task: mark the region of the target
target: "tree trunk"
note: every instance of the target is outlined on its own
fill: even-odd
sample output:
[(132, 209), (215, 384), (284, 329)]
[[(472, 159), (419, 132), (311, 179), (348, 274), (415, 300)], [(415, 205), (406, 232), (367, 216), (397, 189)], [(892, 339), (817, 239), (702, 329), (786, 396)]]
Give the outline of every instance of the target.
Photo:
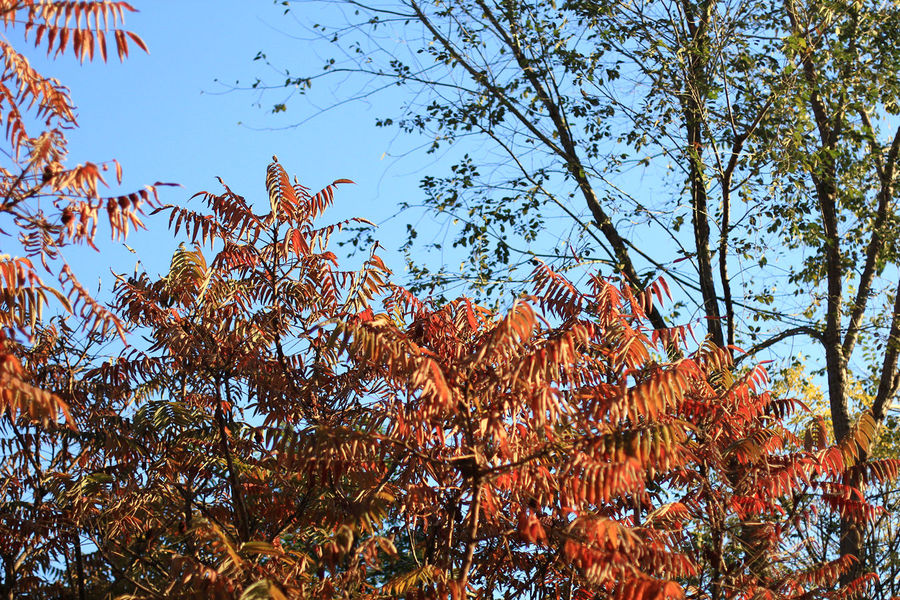
[(709, 207), (705, 168), (703, 161), (703, 103), (708, 100), (709, 90), (708, 78), (710, 45), (709, 30), (711, 15), (711, 3), (705, 0), (696, 5), (684, 0), (683, 5), (687, 30), (690, 36), (690, 42), (687, 73), (687, 80), (683, 82), (680, 97), (687, 142), (686, 153), (689, 165), (688, 174), (691, 200), (692, 216), (699, 281), (706, 320), (706, 328), (711, 341), (721, 348), (725, 345), (713, 271), (710, 244)]

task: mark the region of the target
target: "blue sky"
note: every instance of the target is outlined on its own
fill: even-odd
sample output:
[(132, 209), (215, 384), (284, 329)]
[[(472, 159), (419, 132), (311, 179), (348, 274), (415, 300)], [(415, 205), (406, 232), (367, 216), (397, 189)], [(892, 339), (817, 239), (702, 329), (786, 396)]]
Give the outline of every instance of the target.
[[(287, 113), (272, 114), (270, 108), (290, 93), (283, 89), (269, 91), (261, 100), (258, 91), (234, 91), (236, 81), (245, 88), (259, 77), (270, 81), (282, 79), (255, 56), (263, 50), (276, 65), (288, 65), (293, 75), (317, 73), (334, 48), (325, 43), (312, 44), (296, 37), (303, 34), (303, 22), (347, 22), (336, 13), (343, 4), (292, 3), (292, 16), (284, 17), (282, 5), (272, 1), (132, 0), (139, 12), (128, 15), (126, 28), (139, 34), (150, 48), (149, 56), (133, 46), (130, 58), (121, 64), (115, 59), (80, 65), (72, 55), (48, 62), (41, 50), (25, 48), (20, 31), (8, 30), (5, 35), (18, 48), (22, 48), (42, 72), (55, 76), (71, 89), (81, 127), (69, 133), (71, 162), (120, 160), (126, 177), (122, 189), (111, 188), (109, 195), (132, 191), (155, 181), (180, 183), (183, 187), (162, 189), (163, 203), (183, 204), (199, 190), (220, 191), (216, 176), (220, 176), (235, 190), (266, 210), (265, 170), (273, 154), (305, 185), (316, 190), (339, 178), (353, 179), (357, 185), (340, 187), (335, 208), (325, 218), (333, 222), (356, 215), (383, 224), (375, 235), (386, 249), (380, 254), (395, 272), (395, 282), (404, 283), (404, 263), (397, 249), (405, 239), (405, 221), (410, 218), (421, 230), (430, 216), (411, 212), (389, 221), (401, 200), (416, 205), (421, 195), (418, 182), (425, 173), (444, 173), (452, 157), (413, 151), (418, 142), (391, 129), (375, 128), (376, 116), (396, 115), (404, 90), (383, 92), (370, 101), (347, 102), (308, 121), (316, 106), (336, 105), (359, 91), (359, 81), (331, 79), (313, 88), (312, 97), (294, 98)], [(83, 283), (93, 291), (101, 280), (106, 293), (114, 281), (109, 270), (130, 274), (138, 257), (151, 275), (166, 273), (171, 255), (178, 242), (169, 231), (165, 215), (145, 219), (149, 230), (130, 236), (126, 243), (137, 252), (133, 256), (121, 242), (110, 242), (107, 232), (100, 232), (100, 254), (83, 248), (68, 255)], [(645, 199), (662, 190), (665, 180), (640, 172), (626, 174), (618, 184)], [(629, 229), (638, 246), (661, 243), (654, 232)], [(462, 253), (450, 251), (444, 261), (459, 260)], [(391, 39), (391, 43), (404, 44), (404, 39)]]
[[(17, 30), (5, 34), (43, 73), (55, 76), (70, 88), (77, 110), (80, 128), (69, 133), (71, 162), (120, 160), (126, 175), (121, 191), (131, 191), (153, 181), (178, 182), (183, 188), (163, 188), (161, 198), (164, 203), (182, 203), (199, 190), (219, 191), (215, 176), (221, 176), (233, 190), (266, 206), (265, 169), (274, 153), (292, 176), (297, 174), (303, 184), (316, 190), (339, 178), (352, 178), (358, 185), (341, 187), (336, 205), (325, 220), (359, 216), (381, 223), (394, 213), (397, 202), (416, 196), (424, 162), (410, 158), (395, 160), (390, 157), (395, 131), (375, 128), (371, 104), (351, 103), (294, 127), (287, 127), (316, 111), (306, 101), (294, 102), (287, 113), (271, 115), (270, 106), (288, 93), (280, 90), (268, 93), (259, 108), (259, 93), (231, 91), (237, 81), (246, 86), (258, 77), (272, 77), (272, 71), (254, 57), (260, 51), (287, 59), (292, 69), (317, 71), (323, 62), (309, 44), (283, 33), (295, 25), (281, 16), (283, 8), (270, 1), (135, 0), (138, 13), (127, 15), (126, 28), (139, 34), (150, 48), (149, 56), (133, 46), (128, 60), (80, 64), (70, 55), (48, 62), (41, 51), (25, 47)], [(107, 289), (113, 283), (108, 269), (130, 273), (136, 260), (120, 243), (112, 243), (103, 231), (98, 244), (102, 252), (78, 251), (69, 255), (82, 279), (93, 287), (99, 276)], [(165, 216), (146, 219), (149, 230), (129, 237), (128, 241), (150, 273), (165, 272), (175, 241), (168, 230)], [(396, 221), (383, 227), (378, 236), (387, 248), (383, 256), (396, 271), (404, 269), (399, 255), (389, 252), (402, 241), (402, 225)], [(326, 106), (341, 92), (321, 87), (310, 100)]]
[[(312, 22), (347, 23), (343, 3), (294, 2), (287, 17), (281, 4), (271, 1), (131, 0), (139, 12), (128, 15), (125, 27), (141, 36), (151, 50), (148, 56), (134, 46), (124, 64), (114, 59), (80, 65), (73, 55), (47, 61), (42, 50), (26, 48), (18, 31), (7, 31), (7, 38), (28, 54), (41, 72), (55, 76), (71, 89), (81, 127), (69, 133), (71, 162), (119, 160), (126, 176), (122, 188), (109, 189), (110, 196), (129, 192), (155, 181), (180, 183), (183, 187), (162, 189), (163, 203), (184, 204), (194, 192), (221, 190), (215, 178), (220, 175), (234, 191), (260, 203), (260, 212), (266, 211), (265, 170), (273, 155), (306, 186), (316, 190), (339, 178), (353, 179), (355, 186), (342, 186), (326, 222), (358, 216), (380, 224), (375, 236), (385, 248), (380, 255), (395, 273), (394, 282), (405, 283), (405, 265), (398, 248), (406, 239), (407, 220), (421, 233), (419, 242), (448, 242), (447, 220), (430, 227), (431, 215), (413, 210), (391, 220), (400, 202), (417, 205), (422, 197), (418, 181), (426, 174), (443, 174), (462, 151), (458, 147), (426, 155), (426, 140), (374, 125), (377, 117), (396, 117), (410, 90), (390, 88), (364, 100), (346, 102), (366, 87), (365, 79), (332, 77), (315, 83), (310, 94), (299, 98), (294, 92), (286, 113), (272, 114), (271, 107), (291, 95), (291, 90), (245, 91), (254, 80), (283, 81), (285, 77), (254, 58), (262, 50), (274, 65), (286, 65), (294, 75), (317, 73), (337, 49), (326, 42), (311, 43), (301, 38)], [(137, 255), (100, 233), (100, 255), (84, 248), (67, 253), (83, 282), (95, 290), (99, 278), (107, 290), (114, 282), (109, 269), (130, 274), (138, 257), (151, 275), (167, 272), (169, 258), (178, 241), (169, 233), (165, 216), (145, 219), (149, 230), (130, 236), (126, 243)], [(442, 260), (452, 270), (467, 254), (445, 243), (441, 251), (413, 256), (436, 270)], [(624, 184), (630, 193), (651, 194), (661, 180), (645, 181), (643, 174), (630, 174)], [(548, 230), (540, 244), (552, 244), (571, 229), (571, 219), (559, 215), (560, 231)], [(407, 41), (397, 36), (380, 40), (401, 48)], [(643, 244), (641, 231), (630, 231), (637, 244)], [(336, 107), (315, 116), (319, 107)], [(462, 293), (458, 286), (446, 292)], [(359, 261), (344, 261), (347, 268)]]
[[(273, 115), (269, 108), (289, 93), (283, 90), (271, 91), (261, 100), (257, 92), (231, 90), (238, 80), (244, 87), (258, 78), (277, 79), (262, 61), (252, 60), (262, 50), (277, 64), (289, 65), (293, 74), (318, 72), (330, 48), (291, 37), (301, 31), (295, 19), (341, 21), (319, 13), (328, 7), (322, 3), (293, 3), (294, 19), (283, 17), (283, 7), (271, 0), (131, 0), (140, 12), (129, 15), (125, 27), (139, 34), (151, 49), (148, 56), (133, 46), (130, 58), (121, 64), (115, 59), (82, 65), (71, 55), (52, 61), (22, 43), (20, 31), (8, 30), (5, 37), (24, 51), (42, 72), (55, 76), (71, 89), (81, 127), (70, 133), (70, 160), (77, 162), (118, 159), (124, 167), (125, 181), (121, 189), (112, 188), (109, 195), (132, 191), (154, 181), (177, 182), (184, 187), (162, 189), (162, 202), (180, 204), (200, 190), (219, 191), (215, 176), (221, 176), (232, 189), (259, 203), (262, 212), (267, 203), (264, 184), (265, 170), (273, 154), (307, 186), (316, 190), (339, 178), (350, 178), (358, 185), (341, 187), (328, 221), (358, 216), (383, 224), (376, 236), (386, 248), (381, 254), (402, 284), (404, 266), (397, 248), (405, 240), (405, 219), (428, 220), (428, 215), (410, 214), (389, 221), (401, 200), (415, 205), (420, 195), (418, 181), (425, 174), (450, 164), (444, 157), (409, 151), (418, 142), (399, 136), (396, 130), (375, 128), (375, 117), (393, 113), (401, 102), (399, 94), (380, 94), (372, 103), (350, 102), (291, 128), (316, 111), (313, 105), (328, 106), (354, 94), (353, 84), (315, 86), (312, 98), (291, 101), (289, 112)], [(149, 230), (132, 235), (126, 243), (136, 251), (137, 257), (102, 231), (98, 243), (100, 254), (83, 248), (68, 255), (83, 283), (93, 290), (103, 281), (103, 299), (114, 281), (109, 270), (131, 273), (138, 257), (150, 274), (165, 273), (172, 252), (178, 242), (169, 231), (164, 215), (146, 219)], [(653, 194), (660, 181), (645, 181), (640, 174), (627, 177), (624, 185), (645, 196)]]

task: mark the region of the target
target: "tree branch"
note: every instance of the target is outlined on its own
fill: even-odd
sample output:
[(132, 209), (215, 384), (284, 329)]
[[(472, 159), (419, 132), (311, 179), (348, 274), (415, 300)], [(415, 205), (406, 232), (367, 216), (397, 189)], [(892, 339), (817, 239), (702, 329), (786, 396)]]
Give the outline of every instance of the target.
[[(890, 202), (893, 197), (893, 188), (894, 172), (900, 146), (900, 127), (897, 127), (885, 164), (880, 164), (881, 149), (877, 145), (874, 140), (870, 140), (872, 152), (876, 159), (880, 181), (880, 186), (875, 219), (870, 240), (866, 250), (866, 257), (849, 321), (843, 344), (844, 357), (849, 360), (860, 332), (860, 326), (867, 304), (875, 274), (877, 260), (885, 244), (884, 229), (890, 213)], [(861, 116), (865, 125), (871, 129), (872, 125), (865, 110), (860, 110)]]
[(886, 349), (877, 393), (872, 406), (872, 416), (879, 423), (884, 419), (887, 403), (897, 392), (900, 381), (900, 374), (897, 370), (898, 360), (900, 353), (900, 282), (896, 290), (890, 329), (886, 345)]
[(823, 333), (809, 326), (799, 326), (783, 331), (760, 343), (752, 347), (743, 354), (734, 359), (734, 363), (737, 365), (744, 360), (751, 357), (768, 348), (788, 338), (800, 335), (806, 335), (820, 342), (824, 342)]

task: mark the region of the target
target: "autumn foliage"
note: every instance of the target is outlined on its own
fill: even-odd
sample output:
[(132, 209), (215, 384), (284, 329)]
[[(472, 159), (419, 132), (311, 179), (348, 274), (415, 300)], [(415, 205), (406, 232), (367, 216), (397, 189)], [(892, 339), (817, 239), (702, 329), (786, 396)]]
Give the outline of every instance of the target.
[[(5, 135), (4, 158), (0, 163), (0, 212), (15, 228), (4, 232), (5, 237), (17, 232), (17, 237), (0, 257), (0, 326), (10, 332), (29, 333), (35, 327), (49, 301), (58, 301), (89, 329), (113, 330), (125, 334), (119, 319), (91, 297), (65, 260), (62, 249), (69, 244), (86, 244), (93, 247), (99, 224), (108, 223), (113, 238), (124, 238), (131, 230), (142, 227), (141, 216), (144, 207), (157, 202), (155, 186), (118, 196), (103, 197), (99, 191), (107, 184), (103, 174), (112, 168), (117, 182), (121, 183), (121, 168), (117, 162), (98, 164), (87, 162), (74, 166), (66, 165), (68, 150), (65, 131), (77, 126), (73, 102), (67, 89), (58, 81), (36, 72), (24, 55), (5, 39), (0, 41), (0, 120)], [(69, 2), (40, 0), (4, 1), (0, 1), (0, 19), (7, 30), (23, 34), (26, 42), (54, 57), (73, 52), (81, 61), (107, 57), (107, 46), (113, 46), (121, 60), (128, 54), (130, 43), (146, 49), (140, 37), (121, 28), (126, 13), (135, 10), (125, 2)], [(1, 354), (5, 390), (0, 410), (13, 416), (22, 411), (34, 417), (54, 417), (64, 408), (51, 396), (37, 391), (22, 379), (20, 367), (9, 353)], [(53, 279), (49, 284), (43, 280), (40, 270)]]
[[(838, 585), (853, 560), (824, 551), (813, 561), (803, 528), (829, 512), (865, 523), (878, 513), (848, 481), (894, 479), (897, 460), (862, 461), (875, 433), (872, 419), (864, 413), (850, 439), (830, 445), (823, 422), (807, 415), (802, 401), (771, 397), (763, 367), (738, 371), (729, 351), (692, 340), (689, 328), (649, 330), (645, 314), (668, 293), (661, 280), (642, 295), (598, 276), (578, 286), (539, 263), (534, 270), (530, 293), (501, 313), (462, 299), (435, 306), (388, 282), (390, 274), (374, 250), (358, 270), (343, 271), (327, 243), (345, 224), (318, 225), (342, 180), (315, 194), (292, 180), (276, 160), (266, 172), (267, 210), (263, 213), (225, 185), (220, 193), (201, 192), (187, 207), (162, 206), (173, 228), (188, 235), (164, 277), (120, 277), (116, 289), (117, 318), (144, 339), (113, 359), (97, 362), (84, 335), (61, 326), (41, 328), (32, 346), (9, 345), (33, 374), (29, 384), (59, 399), (68, 408), (68, 423), (7, 412), (4, 425), (26, 449), (11, 485), (32, 485), (3, 541), (3, 558), (42, 548), (7, 584), (11, 597), (55, 593), (61, 596), (147, 598), (569, 598), (678, 599), (848, 597), (866, 590), (871, 574)], [(810, 422), (805, 432), (787, 423)]]
[[(52, 473), (70, 474), (71, 460), (60, 432), (72, 435), (77, 421), (60, 394), (86, 357), (56, 342), (61, 331), (70, 333), (65, 322), (49, 325), (44, 313), (49, 305), (75, 316), (80, 334), (91, 336), (114, 332), (123, 337), (125, 330), (120, 319), (90, 295), (65, 260), (64, 247), (74, 244), (93, 245), (100, 225), (108, 225), (114, 240), (140, 227), (143, 208), (156, 202), (156, 187), (108, 197), (100, 195), (109, 178), (121, 183), (121, 170), (117, 162), (68, 165), (66, 131), (77, 126), (73, 101), (63, 83), (39, 73), (10, 41), (14, 35), (52, 57), (73, 53), (80, 61), (106, 58), (109, 46), (123, 59), (133, 44), (146, 50), (139, 36), (122, 29), (125, 13), (135, 10), (123, 1), (70, 2), (46, 0), (0, 1), (0, 19), (8, 36), (0, 40), (0, 117), (4, 140), (0, 171), (0, 232), (6, 244), (0, 256), (0, 447), (3, 469), (0, 521), (0, 595), (5, 598), (40, 595), (41, 581), (57, 579), (53, 574), (62, 564), (58, 561), (72, 546), (72, 523), (58, 495), (49, 501), (55, 482)], [(84, 420), (81, 431), (90, 431), (96, 423)], [(19, 344), (28, 339), (27, 349)]]
[[(864, 501), (858, 483), (896, 479), (900, 461), (868, 459), (876, 422), (863, 412), (850, 436), (831, 444), (826, 424), (798, 400), (771, 397), (764, 368), (736, 369), (730, 350), (695, 340), (689, 327), (650, 328), (648, 314), (669, 295), (662, 279), (637, 295), (629, 285), (595, 276), (577, 284), (537, 263), (527, 293), (502, 312), (462, 299), (436, 305), (390, 283), (390, 273), (374, 248), (359, 268), (344, 270), (328, 243), (347, 223), (319, 224), (343, 179), (315, 193), (291, 179), (277, 159), (266, 171), (267, 202), (253, 203), (228, 188), (198, 194), (186, 206), (159, 206), (154, 188), (107, 198), (99, 196), (106, 165), (65, 166), (65, 128), (75, 125), (71, 100), (59, 82), (39, 76), (9, 44), (0, 40), (5, 62), (0, 105), (11, 152), (0, 173), (1, 209), (15, 222), (25, 257), (4, 256), (0, 264), (0, 433), (3, 474), (0, 513), (0, 591), (4, 598), (411, 598), (701, 599), (850, 597), (865, 592), (874, 574), (841, 582), (854, 560), (816, 545), (806, 531), (831, 514), (864, 526), (882, 510)], [(145, 273), (118, 277), (112, 306), (100, 304), (78, 283), (60, 251), (69, 243), (93, 244), (101, 221), (119, 239), (140, 226), (145, 205), (167, 216), (173, 232), (187, 237), (162, 278)], [(119, 28), (128, 4), (117, 2), (33, 2), (0, 3), (6, 25), (23, 25), (30, 41), (54, 56), (71, 50), (81, 61), (106, 56), (110, 44), (122, 59), (139, 38)], [(75, 318), (43, 319), (41, 310), (53, 297)], [(47, 125), (40, 134), (28, 131), (27, 110)], [(130, 344), (109, 357), (110, 341)], [(43, 283), (36, 264), (52, 275), (53, 284)]]

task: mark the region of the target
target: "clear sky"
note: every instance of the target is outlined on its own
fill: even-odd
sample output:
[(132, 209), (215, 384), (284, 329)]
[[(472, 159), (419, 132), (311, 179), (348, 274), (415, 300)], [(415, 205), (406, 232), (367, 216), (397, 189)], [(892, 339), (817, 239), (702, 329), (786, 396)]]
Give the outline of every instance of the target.
[[(317, 74), (336, 48), (324, 41), (309, 43), (305, 29), (314, 22), (341, 23), (349, 20), (341, 15), (347, 3), (293, 2), (288, 17), (279, 1), (264, 0), (130, 0), (139, 12), (127, 15), (125, 28), (140, 35), (150, 49), (149, 56), (133, 45), (130, 56), (123, 64), (114, 57), (80, 65), (73, 55), (47, 61), (43, 51), (23, 45), (20, 31), (6, 31), (7, 39), (27, 54), (41, 72), (53, 75), (70, 88), (81, 127), (69, 133), (71, 162), (119, 160), (126, 176), (122, 188), (109, 190), (110, 196), (129, 192), (155, 181), (180, 183), (183, 187), (162, 189), (163, 203), (184, 204), (196, 191), (220, 191), (216, 176), (221, 176), (235, 192), (259, 203), (259, 212), (266, 211), (265, 170), (273, 155), (306, 186), (316, 190), (339, 178), (353, 179), (357, 185), (340, 188), (335, 208), (324, 217), (327, 222), (358, 216), (380, 224), (375, 236), (385, 248), (380, 254), (395, 273), (394, 282), (405, 283), (405, 266), (398, 248), (406, 239), (407, 220), (425, 237), (446, 235), (447, 229), (428, 227), (429, 213), (411, 211), (391, 220), (399, 203), (420, 204), (419, 181), (424, 174), (445, 174), (459, 148), (446, 149), (430, 155), (417, 148), (428, 141), (400, 133), (396, 127), (376, 128), (376, 117), (395, 116), (410, 90), (390, 88), (369, 99), (349, 102), (367, 84), (360, 79), (331, 77), (315, 83), (311, 94), (288, 102), (289, 111), (272, 115), (271, 107), (292, 94), (283, 88), (267, 92), (261, 99), (258, 91), (244, 89), (258, 78), (277, 83), (285, 78), (254, 57), (264, 51), (272, 64), (289, 67), (292, 75)], [(99, 277), (107, 290), (113, 282), (109, 269), (129, 273), (134, 269), (136, 257), (101, 233), (101, 254), (84, 249), (67, 253), (82, 281), (93, 289)], [(149, 231), (130, 236), (127, 241), (151, 275), (167, 272), (169, 258), (178, 241), (169, 233), (165, 216), (146, 219)], [(452, 269), (466, 254), (445, 244), (440, 253), (413, 257), (421, 262), (443, 260)], [(551, 244), (555, 233), (565, 235), (572, 223), (566, 216), (560, 232), (547, 232)], [(631, 177), (628, 183), (648, 192), (640, 178)], [(635, 241), (641, 245), (641, 232), (633, 232)], [(392, 39), (388, 42), (402, 46), (405, 39)], [(318, 107), (336, 107), (316, 115)]]
[[(238, 80), (245, 87), (258, 78), (277, 79), (262, 61), (252, 60), (262, 50), (277, 64), (289, 65), (293, 74), (317, 73), (326, 58), (327, 45), (313, 45), (291, 36), (300, 32), (294, 19), (283, 17), (283, 7), (270, 0), (131, 0), (139, 12), (128, 16), (126, 28), (139, 34), (151, 49), (148, 56), (133, 46), (130, 58), (121, 64), (115, 59), (82, 65), (71, 55), (52, 62), (22, 43), (21, 31), (8, 30), (5, 37), (24, 51), (41, 71), (55, 76), (69, 87), (78, 109), (80, 129), (70, 132), (70, 160), (77, 162), (119, 159), (126, 175), (122, 189), (111, 188), (110, 195), (128, 192), (155, 181), (178, 182), (184, 187), (162, 189), (162, 202), (184, 204), (195, 191), (219, 191), (215, 176), (221, 176), (233, 190), (259, 203), (261, 213), (267, 204), (264, 182), (266, 167), (275, 153), (289, 172), (315, 191), (338, 178), (350, 178), (358, 185), (341, 187), (329, 221), (357, 215), (382, 224), (395, 213), (398, 202), (418, 203), (420, 176), (439, 167), (440, 156), (405, 152), (417, 144), (407, 138), (397, 139), (397, 130), (375, 128), (375, 117), (395, 113), (400, 97), (383, 94), (376, 99), (376, 107), (365, 102), (346, 103), (296, 127), (289, 127), (315, 112), (314, 104), (327, 107), (353, 95), (354, 88), (328, 85), (317, 86), (310, 101), (293, 101), (288, 112), (272, 115), (269, 108), (289, 94), (283, 90), (270, 92), (261, 102), (258, 93), (231, 90)], [(68, 253), (81, 280), (93, 290), (101, 278), (106, 292), (114, 282), (109, 269), (130, 274), (138, 256), (150, 274), (164, 273), (177, 242), (168, 230), (166, 217), (147, 218), (148, 231), (132, 235), (126, 242), (138, 252), (136, 258), (119, 242), (110, 242), (107, 231), (100, 232), (100, 254), (87, 250)], [(404, 240), (404, 218), (424, 219), (428, 216), (410, 214), (383, 224), (376, 236), (386, 248), (382, 255), (402, 283), (404, 265), (396, 250)], [(323, 3), (293, 3), (292, 10), (298, 19), (336, 21), (315, 11), (328, 10)]]
[[(8, 30), (5, 36), (44, 73), (55, 76), (71, 89), (81, 127), (70, 133), (70, 160), (77, 162), (117, 159), (123, 164), (125, 179), (121, 191), (126, 192), (156, 181), (181, 183), (182, 188), (163, 188), (161, 198), (165, 203), (184, 203), (195, 191), (220, 191), (215, 176), (221, 176), (233, 190), (266, 207), (265, 169), (274, 153), (290, 174), (299, 176), (301, 183), (316, 190), (339, 178), (350, 178), (358, 184), (340, 188), (335, 209), (325, 217), (328, 221), (357, 215), (380, 223), (392, 215), (398, 202), (418, 193), (418, 181), (426, 162), (408, 158), (394, 161), (390, 156), (395, 131), (375, 128), (372, 107), (365, 103), (347, 104), (296, 127), (285, 128), (316, 111), (307, 102), (293, 102), (289, 112), (272, 115), (269, 107), (289, 92), (270, 91), (259, 108), (257, 92), (230, 91), (238, 79), (245, 86), (258, 77), (273, 78), (262, 61), (252, 60), (260, 50), (280, 57), (297, 72), (321, 70), (322, 59), (309, 44), (285, 34), (297, 32), (293, 21), (282, 17), (283, 8), (269, 0), (152, 0), (131, 0), (139, 12), (127, 16), (126, 28), (139, 34), (151, 49), (148, 56), (132, 45), (130, 58), (121, 64), (111, 54), (110, 61), (80, 65), (72, 55), (47, 62), (42, 52), (23, 45), (20, 31)], [(87, 284), (102, 274), (105, 289), (112, 284), (109, 268), (130, 273), (136, 260), (120, 243), (111, 243), (105, 231), (100, 234), (100, 254), (83, 250), (70, 256)], [(127, 239), (151, 274), (164, 273), (176, 242), (168, 230), (166, 217), (147, 218), (148, 230)], [(387, 248), (384, 257), (395, 271), (404, 268), (398, 255), (389, 252), (403, 240), (399, 222), (386, 225), (378, 236)], [(314, 101), (327, 106), (341, 91), (321, 88)]]

